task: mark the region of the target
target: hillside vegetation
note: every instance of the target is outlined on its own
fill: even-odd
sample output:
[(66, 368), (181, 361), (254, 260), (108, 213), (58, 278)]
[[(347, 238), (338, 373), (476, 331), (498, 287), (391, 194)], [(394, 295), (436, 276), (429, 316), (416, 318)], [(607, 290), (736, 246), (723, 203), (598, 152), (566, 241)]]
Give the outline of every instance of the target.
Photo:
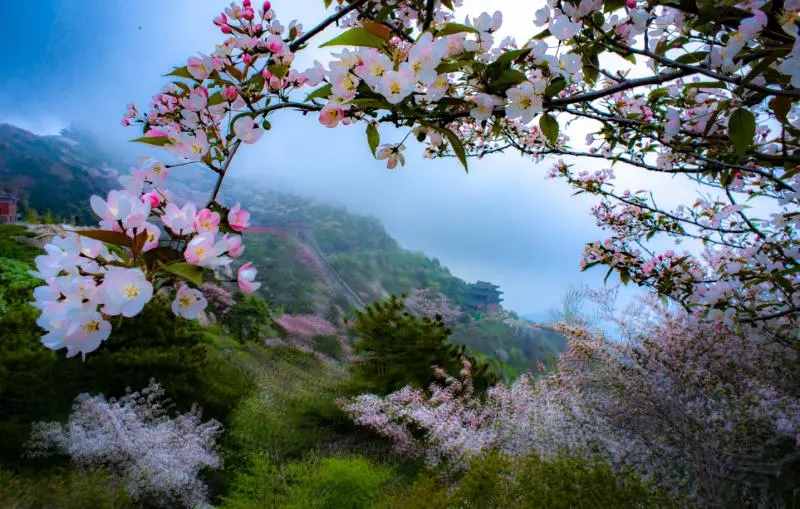
[[(20, 226), (0, 226), (0, 246), (5, 257), (0, 261), (0, 336), (0, 428), (4, 437), (0, 451), (0, 506), (12, 508), (78, 508), (175, 507), (172, 495), (153, 496), (130, 490), (113, 461), (76, 464), (63, 455), (33, 458), (26, 454), (26, 443), (35, 422), (65, 422), (79, 393), (120, 397), (157, 379), (172, 402), (166, 409), (170, 414), (201, 406), (204, 419), (215, 418), (223, 428), (216, 444), (223, 468), (202, 471), (199, 478), (208, 488), (209, 500), (215, 507), (235, 509), (254, 508), (549, 507), (575, 507), (574, 502), (595, 501), (586, 506), (640, 507), (644, 499), (660, 505), (664, 500), (635, 478), (617, 478), (607, 466), (567, 458), (543, 461), (531, 456), (523, 460), (492, 454), (475, 459), (465, 472), (453, 473), (395, 453), (390, 442), (359, 427), (340, 409), (339, 400), (359, 394), (366, 384), (382, 383), (369, 370), (354, 372), (350, 364), (312, 350), (302, 351), (289, 345), (267, 346), (262, 337), (280, 333), (270, 305), (258, 298), (240, 299), (205, 327), (169, 315), (168, 305), (155, 300), (141, 316), (123, 323), (97, 352), (83, 360), (45, 349), (40, 343), (35, 310), (28, 304), (37, 281), (28, 274), (39, 249), (30, 245), (30, 234)], [(443, 327), (424, 319), (412, 318), (396, 332), (401, 335)], [(370, 336), (372, 328), (397, 327), (378, 318), (361, 332), (375, 339), (387, 337), (382, 331)], [(390, 360), (403, 367), (421, 352), (409, 349)], [(254, 322), (269, 329), (249, 338), (240, 331), (252, 329)], [(457, 349), (441, 346), (437, 355), (460, 355)], [(396, 384), (415, 383), (398, 370)], [(442, 334), (423, 334), (432, 347)], [(542, 496), (527, 497), (528, 489)]]

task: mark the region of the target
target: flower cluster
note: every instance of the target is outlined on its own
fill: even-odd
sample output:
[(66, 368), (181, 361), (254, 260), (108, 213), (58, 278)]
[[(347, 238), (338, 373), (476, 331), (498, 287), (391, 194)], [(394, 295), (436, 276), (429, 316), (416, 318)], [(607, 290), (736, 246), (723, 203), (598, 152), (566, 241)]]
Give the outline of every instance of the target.
[[(228, 211), (218, 205), (198, 210), (194, 203), (188, 202), (179, 206), (163, 185), (168, 171), (162, 162), (147, 160), (130, 175), (120, 178), (126, 188), (110, 191), (106, 199), (92, 195), (91, 206), (100, 219), (100, 229), (72, 231), (55, 238), (45, 246), (46, 254), (37, 257), (34, 275), (47, 283), (34, 290), (35, 305), (41, 312), (37, 322), (46, 332), (41, 341), (50, 349), (67, 348), (67, 356), (90, 353), (109, 337), (111, 330), (110, 318), (115, 316), (132, 317), (140, 313), (156, 292), (169, 293), (171, 287), (176, 289), (172, 307), (174, 315), (188, 319), (199, 319), (208, 303), (200, 288), (205, 273), (229, 274), (232, 261), (244, 252), (241, 234), (248, 226), (250, 216), (238, 204)], [(246, 294), (255, 291), (260, 284), (254, 282), (256, 271), (247, 262), (238, 269), (238, 285)]]
[(323, 318), (315, 315), (295, 315), (285, 314), (275, 320), (275, 324), (282, 328), (288, 335), (297, 337), (310, 338), (320, 335), (333, 335), (337, 334), (337, 330), (335, 326)]
[(413, 290), (404, 302), (407, 310), (412, 314), (419, 317), (438, 318), (443, 322), (448, 325), (455, 323), (464, 313), (443, 294), (433, 289), (418, 288)]
[(187, 507), (196, 507), (206, 503), (207, 488), (199, 478), (200, 471), (206, 468), (220, 468), (221, 460), (216, 450), (216, 440), (221, 431), (221, 425), (213, 420), (202, 422), (198, 410), (172, 417), (166, 412), (168, 407), (163, 388), (154, 382), (139, 392), (130, 393), (118, 399), (107, 399), (102, 395), (92, 396), (85, 394), (78, 397), (66, 424), (55, 422), (35, 423), (29, 444), (30, 452), (34, 457), (54, 453), (68, 455), (77, 465), (110, 467), (119, 474), (133, 500), (146, 499), (160, 501), (164, 507), (174, 507), (178, 504)]

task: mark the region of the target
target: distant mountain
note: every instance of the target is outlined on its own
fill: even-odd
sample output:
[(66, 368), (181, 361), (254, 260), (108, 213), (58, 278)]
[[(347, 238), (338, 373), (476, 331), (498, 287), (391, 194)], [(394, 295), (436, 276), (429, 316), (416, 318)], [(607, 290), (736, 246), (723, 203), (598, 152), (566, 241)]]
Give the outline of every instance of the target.
[(62, 221), (73, 221), (76, 217), (81, 224), (94, 220), (87, 206), (88, 198), (93, 194), (104, 194), (117, 183), (118, 172), (113, 167), (114, 163), (111, 158), (103, 154), (91, 137), (74, 128), (64, 130), (60, 136), (40, 136), (8, 124), (0, 124), (0, 191), (12, 192), (20, 198), (23, 210), (33, 208), (41, 213), (49, 211)]
[(395, 294), (409, 294), (416, 289), (435, 289), (463, 311), (463, 317), (451, 325), (454, 342), (466, 345), (473, 352), (500, 363), (501, 371), (509, 380), (526, 371), (537, 372), (540, 368), (551, 366), (566, 346), (565, 337), (549, 328), (535, 325), (502, 308), (480, 311), (470, 307), (470, 284), (454, 275), (437, 260), (402, 248), (377, 219), (354, 214), (344, 209), (297, 196), (258, 189), (258, 184), (232, 181), (226, 183), (225, 202), (245, 202), (252, 214), (253, 230), (246, 236), (247, 256), (259, 267), (259, 277), (264, 283), (260, 291), (266, 299), (294, 314), (316, 314), (338, 324), (353, 308)]

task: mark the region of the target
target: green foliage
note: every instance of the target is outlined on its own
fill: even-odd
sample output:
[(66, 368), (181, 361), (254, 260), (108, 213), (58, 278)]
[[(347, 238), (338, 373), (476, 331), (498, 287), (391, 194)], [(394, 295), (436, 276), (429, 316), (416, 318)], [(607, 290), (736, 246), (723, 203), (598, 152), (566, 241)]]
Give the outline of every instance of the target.
[(42, 332), (35, 325), (37, 312), (25, 303), (0, 317), (0, 335), (4, 340), (0, 345), (0, 430), (6, 438), (0, 446), (0, 460), (14, 462), (20, 455), (22, 445), (28, 436), (31, 422), (42, 420), (60, 420), (66, 417), (76, 396), (85, 392), (119, 396), (129, 388), (142, 388), (153, 378), (160, 382), (178, 408), (185, 410), (198, 402), (206, 415), (223, 421), (241, 397), (249, 392), (252, 386), (245, 372), (229, 360), (225, 353), (209, 344), (202, 330), (192, 322), (175, 319), (165, 302), (155, 301), (147, 306), (144, 312), (136, 317), (121, 322), (107, 342), (84, 360), (77, 358), (66, 359), (63, 351), (53, 352), (43, 347), (38, 340)]
[(386, 300), (369, 305), (363, 312), (357, 312), (352, 331), (356, 338), (355, 349), (360, 358), (350, 366), (356, 383), (366, 391), (385, 395), (408, 385), (426, 388), (435, 380), (433, 367), (438, 367), (451, 374), (457, 374), (462, 368), (462, 360), (466, 358), (472, 363), (475, 385), (481, 391), (497, 381), (496, 376), (487, 365), (466, 354), (464, 347), (451, 344), (447, 341), (451, 331), (438, 319), (420, 318), (407, 313), (402, 299), (393, 296)]
[(224, 316), (224, 328), (230, 332), (233, 337), (242, 342), (247, 341), (257, 341), (276, 334), (272, 326), (272, 315), (268, 304), (258, 296), (239, 294), (235, 296), (236, 302)]
[(416, 253), (398, 249), (390, 249), (336, 254), (329, 256), (330, 264), (357, 293), (368, 296), (372, 301), (382, 298), (384, 292), (395, 294), (409, 293), (415, 288), (429, 288), (439, 291), (460, 306), (465, 303), (467, 284), (462, 280), (454, 276), (435, 259), (431, 259), (420, 253)]
[(370, 507), (373, 500), (379, 496), (381, 487), (390, 479), (391, 471), (387, 468), (359, 457), (341, 458), (332, 457), (321, 460), (317, 463), (302, 465), (292, 465), (287, 469), (290, 478), (294, 481), (290, 486), (287, 497), (290, 502), (284, 506), (288, 508), (349, 509), (358, 509)]
[(323, 363), (310, 354), (288, 348), (266, 348), (253, 346), (249, 352), (250, 360), (255, 363), (251, 371), (259, 373), (259, 391), (241, 402), (233, 413), (228, 432), (229, 448), (237, 454), (260, 453), (284, 460), (297, 458), (331, 440), (336, 440), (340, 434), (353, 430), (352, 422), (337, 407), (336, 400), (342, 393), (340, 385), (344, 380), (344, 372)]
[(26, 263), (12, 259), (0, 257), (0, 316), (4, 315), (25, 302), (30, 299), (32, 290), (41, 283), (40, 281), (30, 275), (30, 265)]
[(36, 256), (42, 253), (40, 249), (23, 243), (17, 239), (32, 236), (25, 227), (18, 225), (0, 225), (0, 253), (4, 259), (11, 259), (32, 264)]
[(460, 479), (452, 486), (439, 482), (432, 476), (422, 476), (412, 485), (395, 493), (377, 506), (382, 508), (425, 509), (453, 508), (506, 509), (642, 508), (677, 507), (672, 501), (653, 490), (639, 479), (627, 474), (615, 474), (608, 464), (567, 457), (544, 460), (535, 455), (519, 458), (513, 458), (497, 453), (490, 453), (474, 460)]
[(317, 335), (311, 339), (314, 346), (314, 350), (337, 360), (342, 360), (343, 354), (342, 346), (339, 337), (334, 335)]
[(752, 144), (754, 139), (756, 128), (755, 115), (745, 108), (738, 108), (731, 114), (728, 125), (730, 138), (738, 155), (742, 155)]
[(0, 507), (7, 509), (83, 509), (87, 508), (100, 509), (122, 509), (140, 507), (131, 501), (123, 487), (115, 481), (109, 473), (103, 470), (80, 470), (72, 468), (40, 470), (22, 475), (0, 469)]
[(389, 480), (393, 473), (390, 468), (357, 456), (318, 458), (314, 457), (280, 466), (263, 454), (252, 457), (248, 471), (236, 477), (231, 495), (225, 499), (222, 509), (278, 508), (315, 509), (357, 509), (373, 507), (373, 502), (381, 495), (381, 489)]

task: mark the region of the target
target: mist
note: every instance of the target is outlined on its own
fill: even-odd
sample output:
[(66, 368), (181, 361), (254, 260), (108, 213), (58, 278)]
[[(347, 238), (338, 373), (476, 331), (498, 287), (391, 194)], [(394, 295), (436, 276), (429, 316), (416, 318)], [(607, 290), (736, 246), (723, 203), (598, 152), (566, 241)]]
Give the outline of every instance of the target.
[[(242, 185), (243, 180), (281, 191), (288, 191), (347, 207), (352, 212), (376, 216), (403, 246), (437, 258), (456, 275), (469, 281), (488, 280), (502, 286), (507, 307), (521, 313), (541, 314), (557, 305), (568, 286), (601, 284), (604, 271), (579, 272), (579, 260), (584, 242), (604, 238), (588, 213), (592, 202), (574, 198), (566, 184), (544, 179), (551, 161), (537, 164), (510, 153), (471, 161), (469, 174), (454, 160), (425, 160), (420, 145), (409, 145), (407, 166), (391, 172), (370, 156), (362, 127), (324, 128), (315, 117), (286, 112), (275, 118), (272, 130), (256, 146), (248, 146), (234, 163), (228, 186)], [(0, 119), (40, 134), (54, 134), (71, 123), (92, 132), (130, 164), (147, 150), (126, 141), (138, 135), (134, 128), (123, 128), (118, 121), (130, 101), (146, 108), (150, 97), (168, 82), (162, 75), (199, 51), (210, 51), (220, 38), (210, 19), (227, 4), (223, 1), (49, 1), (0, 4), (3, 46), (15, 48), (0, 55), (5, 76), (0, 85)], [(301, 19), (308, 27), (325, 15), (321, 0), (275, 1), (280, 20)], [(506, 12), (505, 32), (529, 32), (534, 7), (514, 0), (491, 2), (491, 8)], [(328, 53), (316, 49), (300, 57), (300, 67)], [(482, 1), (465, 1), (465, 12), (480, 13)], [(385, 128), (381, 136), (388, 141), (402, 136)], [(189, 166), (181, 171), (199, 171)]]

